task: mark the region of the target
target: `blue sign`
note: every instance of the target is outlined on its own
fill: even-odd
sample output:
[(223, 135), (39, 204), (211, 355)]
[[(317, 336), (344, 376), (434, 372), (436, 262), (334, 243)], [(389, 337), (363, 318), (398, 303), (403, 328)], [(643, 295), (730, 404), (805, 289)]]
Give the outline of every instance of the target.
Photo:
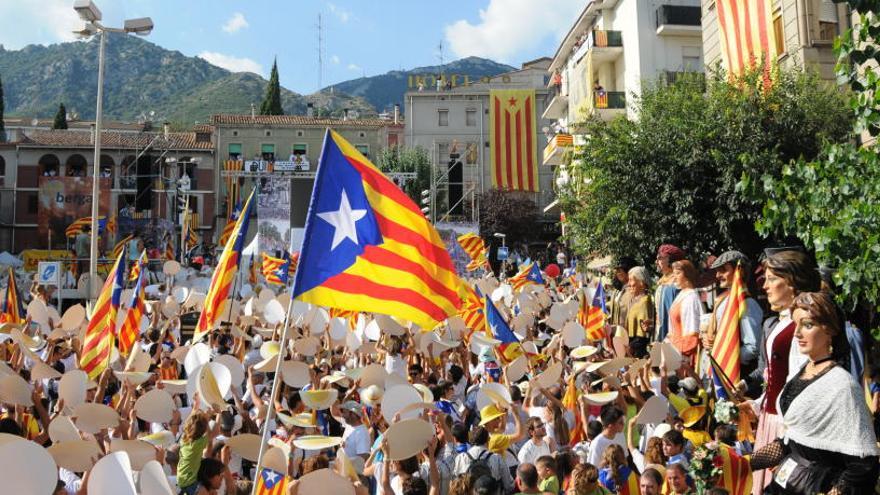
[(504, 261), (508, 259), (509, 253), (508, 247), (504, 246), (500, 246), (499, 248), (498, 246), (497, 257), (498, 261)]

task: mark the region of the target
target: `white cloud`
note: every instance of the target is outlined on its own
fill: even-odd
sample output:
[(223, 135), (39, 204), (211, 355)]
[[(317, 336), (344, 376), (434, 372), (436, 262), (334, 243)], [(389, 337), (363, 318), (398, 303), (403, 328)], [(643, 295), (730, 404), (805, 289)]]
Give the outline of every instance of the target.
[(72, 7), (73, 2), (66, 0), (23, 0), (0, 2), (0, 19), (6, 20), (3, 27), (0, 31), (0, 42), (6, 49), (17, 49), (31, 43), (44, 44), (76, 40), (73, 30), (82, 30), (84, 23), (80, 19)]
[(351, 12), (343, 8), (339, 7), (332, 3), (327, 2), (327, 6), (330, 12), (339, 19), (339, 21), (343, 23), (347, 23), (352, 17)]
[(331, 63), (335, 64), (336, 65), (340, 64), (341, 61), (338, 55), (332, 55), (330, 58)]
[(489, 0), (488, 7), (479, 11), (480, 21), (475, 24), (463, 19), (457, 21), (445, 27), (445, 38), (453, 53), (459, 57), (478, 56), (508, 62), (517, 63), (523, 61), (510, 59), (524, 50), (533, 49), (549, 36), (559, 39), (563, 36), (575, 21), (586, 3), (581, 0), (557, 0), (550, 9), (546, 3), (532, 0)]
[(222, 27), (223, 31), (229, 33), (233, 33), (237, 32), (242, 29), (249, 27), (249, 24), (242, 13), (238, 12), (235, 12), (230, 19), (229, 18)]
[(362, 67), (353, 63), (349, 63), (351, 64), (348, 64), (347, 69), (353, 71), (362, 71)]
[(228, 70), (232, 72), (253, 72), (261, 75), (265, 75), (263, 67), (254, 60), (244, 57), (237, 57), (215, 52), (204, 51), (198, 54), (198, 57), (203, 59), (214, 65)]

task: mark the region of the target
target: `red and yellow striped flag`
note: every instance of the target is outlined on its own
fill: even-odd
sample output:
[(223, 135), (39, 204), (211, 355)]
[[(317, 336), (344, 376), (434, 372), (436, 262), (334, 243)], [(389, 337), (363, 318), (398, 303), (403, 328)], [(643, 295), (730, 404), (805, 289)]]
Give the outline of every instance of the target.
[[(113, 252), (113, 258), (117, 258), (124, 248), (129, 241), (133, 239), (133, 234), (130, 234), (119, 241), (114, 245)], [(132, 277), (131, 280), (135, 280)]]
[(716, 334), (711, 354), (731, 383), (736, 384), (740, 378), (740, 321), (746, 309), (746, 293), (743, 285), (741, 269), (739, 263), (734, 274), (734, 279), (725, 300), (726, 304)]
[(193, 342), (197, 342), (206, 334), (214, 328), (230, 295), (234, 279), (240, 263), (243, 247), (249, 224), (254, 192), (252, 191), (246, 202), (241, 214), (236, 222), (231, 235), (227, 242), (215, 268), (209, 288), (204, 301), (204, 307), (194, 331)]
[(747, 458), (737, 454), (732, 447), (721, 443), (718, 448), (719, 454), (723, 460), (722, 475), (717, 485), (727, 490), (730, 495), (749, 495), (752, 491), (753, 477), (749, 462)]
[(140, 326), (141, 320), (145, 311), (145, 295), (144, 280), (142, 266), (147, 259), (145, 250), (132, 268), (131, 272), (137, 280), (129, 307), (124, 322), (118, 333), (118, 346), (120, 353), (124, 356), (128, 355), (140, 332)]
[(718, 27), (723, 63), (730, 76), (735, 76), (754, 68), (761, 67), (764, 74), (764, 82), (769, 85), (772, 66), (777, 58), (775, 34), (772, 25), (771, 0), (717, 0), (716, 5)]
[(22, 316), (23, 312), (17, 288), (17, 284), (12, 267), (8, 267), (8, 280), (6, 296), (3, 301), (2, 310), (0, 313), (0, 323), (6, 323), (21, 324), (24, 320)]
[(165, 260), (174, 260), (175, 258), (175, 254), (172, 242), (170, 238), (166, 239), (166, 243), (164, 255)]
[(287, 277), (282, 278), (279, 269), (287, 262), (281, 258), (277, 258), (264, 254), (262, 256), (261, 272), (263, 276), (269, 284), (278, 285), (285, 285), (287, 281)]
[(459, 314), (465, 324), (467, 331), (463, 338), (466, 343), (469, 343), (471, 335), (476, 331), (487, 333), (483, 299), (478, 295), (474, 289), (469, 286), (465, 285), (466, 297), (464, 298), (462, 307)]
[(287, 493), (287, 480), (285, 475), (268, 468), (263, 468), (260, 473), (256, 481), (254, 495), (283, 495)]
[(492, 179), (494, 188), (509, 190), (539, 191), (535, 90), (490, 90), (490, 152), (492, 164)]
[(99, 295), (85, 333), (80, 360), (80, 368), (88, 374), (89, 378), (95, 379), (106, 369), (109, 364), (116, 328), (116, 321), (124, 280), (124, 264), (125, 250), (123, 250), (113, 266)]
[(237, 203), (230, 214), (229, 218), (226, 224), (223, 229), (218, 242), (219, 245), (225, 246), (233, 231), (235, 227), (241, 212), (241, 204)]
[(146, 250), (144, 250), (141, 255), (136, 262), (132, 264), (132, 266), (130, 270), (129, 281), (136, 281), (139, 277), (143, 268), (148, 261)]
[(293, 293), (294, 298), (321, 306), (385, 314), (411, 321), (424, 328), (433, 328), (449, 316), (457, 313), (461, 305), (460, 281), (441, 237), (414, 202), (364, 156), (336, 132), (328, 130), (313, 190)]
[(561, 401), (565, 409), (572, 412), (575, 418), (575, 425), (570, 434), (569, 445), (573, 447), (585, 439), (581, 415), (579, 411), (579, 400), (580, 396), (574, 374), (567, 381), (566, 390)]
[(458, 237), (457, 241), (462, 248), (472, 260), (467, 266), (467, 271), (473, 271), (480, 268), (490, 270), (485, 243), (481, 237), (474, 233), (467, 233)]
[(596, 290), (597, 294), (592, 305), (587, 299), (586, 294), (581, 293), (580, 298), (578, 316), (578, 321), (585, 329), (587, 340), (592, 341), (601, 340), (605, 338), (605, 330), (604, 332), (605, 319), (604, 304), (597, 303), (595, 299), (604, 299), (604, 291), (600, 282)]

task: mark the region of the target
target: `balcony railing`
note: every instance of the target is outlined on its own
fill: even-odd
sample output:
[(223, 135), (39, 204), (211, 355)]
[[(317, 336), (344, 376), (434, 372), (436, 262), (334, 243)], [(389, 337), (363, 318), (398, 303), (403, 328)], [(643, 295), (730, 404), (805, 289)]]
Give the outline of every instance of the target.
[(622, 47), (622, 33), (619, 31), (593, 30), (587, 40), (586, 44), (588, 48), (618, 47)]
[(656, 28), (665, 25), (696, 26), (701, 26), (701, 8), (698, 6), (685, 6), (661, 5), (656, 12)]
[(609, 92), (602, 91), (593, 93), (593, 98), (594, 108), (599, 109), (626, 109), (625, 92), (619, 91), (611, 91)]

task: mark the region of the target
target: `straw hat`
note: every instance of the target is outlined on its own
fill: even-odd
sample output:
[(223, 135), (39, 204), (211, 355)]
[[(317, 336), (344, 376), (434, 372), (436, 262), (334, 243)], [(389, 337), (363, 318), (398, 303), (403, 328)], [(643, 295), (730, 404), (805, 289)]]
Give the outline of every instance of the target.
[(223, 409), (227, 406), (224, 397), (229, 391), (231, 386), (231, 375), (228, 369), (222, 364), (215, 362), (210, 362), (201, 367), (195, 378), (197, 379), (197, 389), (202, 400), (208, 404), (219, 409)]
[(647, 400), (638, 413), (636, 417), (636, 424), (657, 424), (662, 422), (666, 417), (668, 409), (668, 403), (662, 396), (653, 396)]
[(175, 443), (175, 438), (174, 434), (167, 430), (161, 430), (152, 434), (142, 436), (137, 439), (148, 443), (156, 447), (166, 448)]
[(586, 359), (598, 352), (598, 348), (593, 346), (587, 345), (583, 345), (573, 349), (570, 354), (573, 359)]
[(228, 438), (225, 443), (230, 449), (234, 453), (249, 461), (256, 462), (258, 459), (261, 441), (260, 435), (248, 433), (242, 433)]
[(154, 459), (146, 463), (141, 470), (139, 477), (139, 483), (141, 491), (141, 495), (172, 495), (175, 493), (170, 486), (168, 479), (158, 461)]
[(308, 473), (299, 480), (298, 487), (301, 493), (307, 494), (318, 493), (326, 493), (336, 495), (354, 495), (356, 492), (354, 487), (350, 480), (326, 468)]
[(652, 433), (652, 437), (662, 438), (666, 433), (672, 430), (672, 426), (667, 423), (659, 423), (654, 429)]
[(293, 441), (294, 446), (304, 450), (321, 450), (335, 447), (342, 444), (343, 440), (341, 437), (335, 437), (319, 435), (305, 435), (296, 438)]
[[(403, 384), (390, 387), (386, 389), (381, 402), (381, 412), (386, 421), (391, 424), (395, 415), (408, 405), (423, 402), (422, 394), (414, 387), (408, 384)], [(401, 419), (411, 419), (419, 417), (419, 413), (417, 411), (406, 414), (401, 414)]]
[(317, 427), (315, 419), (312, 413), (301, 413), (291, 416), (280, 412), (276, 414), (279, 420), (284, 424), (289, 427), (312, 428)]
[(67, 309), (61, 319), (60, 323), (63, 330), (67, 332), (75, 332), (82, 324), (85, 320), (85, 309), (81, 304), (77, 304)]
[(300, 391), (299, 393), (303, 402), (309, 409), (316, 410), (322, 410), (330, 408), (337, 400), (338, 396), (338, 391), (335, 389), (325, 389), (323, 390), (316, 390)]
[(119, 381), (124, 383), (125, 381), (129, 381), (132, 385), (137, 386), (142, 384), (149, 380), (153, 375), (153, 373), (147, 372), (124, 372), (114, 371), (114, 374)]
[(3, 475), (3, 492), (15, 494), (52, 493), (57, 482), (57, 466), (51, 455), (43, 448), (35, 443), (20, 437), (3, 433), (0, 437), (0, 471)]
[(137, 495), (134, 483), (130, 459), (127, 453), (123, 451), (117, 451), (109, 454), (100, 459), (91, 470), (88, 487), (89, 495)]
[(50, 422), (48, 429), (49, 436), (53, 443), (59, 443), (69, 441), (77, 441), (81, 439), (79, 432), (70, 417), (62, 415), (59, 415)]
[(0, 378), (0, 402), (16, 405), (29, 406), (33, 405), (32, 394), (31, 388), (27, 381), (18, 375), (7, 375)]
[(181, 379), (175, 380), (161, 380), (160, 382), (164, 387), (165, 391), (172, 395), (183, 394), (187, 392), (187, 380)]
[(570, 319), (563, 327), (561, 333), (564, 344), (570, 348), (576, 348), (584, 344), (586, 333), (582, 325), (576, 321)]
[(180, 272), (181, 267), (180, 263), (174, 260), (167, 260), (163, 265), (163, 273), (170, 276), (173, 276)]
[[(265, 305), (263, 309), (263, 318), (269, 325), (275, 325), (282, 322), (285, 317), (285, 310), (279, 302), (271, 298)], [(260, 295), (267, 292), (265, 289)]]
[(360, 398), (362, 403), (372, 407), (379, 405), (384, 395), (384, 389), (379, 386), (374, 384), (360, 390)]
[(705, 416), (706, 412), (706, 406), (690, 406), (679, 413), (679, 416), (682, 420), (685, 427), (689, 427), (693, 426), (701, 420)]
[(500, 409), (495, 403), (487, 405), (480, 410), (480, 419), (481, 417), (480, 425), (484, 426), (492, 421), (496, 419), (504, 416), (507, 414), (506, 410)]
[(383, 366), (375, 363), (374, 363), (360, 369), (360, 374), (359, 376), (361, 387), (367, 387), (371, 385), (376, 385), (384, 388), (388, 374)]
[(590, 404), (597, 405), (603, 405), (612, 402), (617, 399), (619, 392), (617, 391), (611, 391), (607, 392), (604, 392), (585, 394), (584, 395), (585, 400)]
[[(562, 363), (557, 361), (552, 364), (536, 377), (536, 382), (542, 387), (546, 389), (558, 384), (562, 374), (563, 368)], [(537, 389), (536, 392), (540, 392)]]
[(310, 383), (311, 379), (310, 369), (307, 364), (297, 361), (288, 360), (281, 363), (281, 376), (284, 383), (293, 388), (301, 388)]
[(31, 369), (31, 382), (37, 382), (50, 379), (57, 379), (61, 378), (62, 374), (52, 367), (41, 361), (34, 361), (33, 367)]
[(111, 439), (110, 452), (117, 452), (121, 451), (127, 453), (129, 457), (132, 469), (139, 472), (149, 460), (155, 460), (156, 454), (156, 448), (148, 442), (136, 440)]
[(414, 456), (424, 449), (435, 435), (434, 427), (429, 423), (421, 419), (406, 419), (393, 424), (386, 430), (385, 437), (388, 447), (387, 458), (390, 460), (401, 460)]
[(176, 406), (171, 395), (163, 390), (157, 389), (153, 389), (148, 392), (137, 399), (134, 406), (138, 418), (151, 423), (163, 423), (170, 422), (176, 409)]
[(73, 413), (75, 420), (75, 424), (80, 431), (91, 434), (94, 434), (105, 428), (109, 428), (118, 426), (120, 419), (119, 414), (112, 408), (103, 404), (93, 403), (82, 403), (74, 408)]
[(56, 443), (47, 449), (57, 465), (74, 472), (82, 472), (90, 470), (93, 466), (92, 459), (101, 457), (101, 450), (94, 439), (78, 439), (60, 443)]
[(203, 365), (209, 362), (211, 357), (211, 348), (206, 344), (201, 341), (190, 346), (183, 363), (188, 376), (192, 375), (198, 367)]
[(501, 406), (505, 409), (509, 407), (512, 402), (511, 394), (507, 387), (500, 383), (495, 383), (489, 382), (481, 385), (477, 392), (476, 401), (477, 408), (481, 410), (485, 407), (491, 404), (496, 404)]
[(294, 351), (305, 356), (314, 356), (320, 349), (320, 342), (317, 337), (309, 336), (299, 339), (297, 339), (294, 344)]
[(241, 387), (245, 379), (245, 372), (243, 364), (235, 356), (228, 354), (216, 356), (213, 360), (213, 362), (218, 363), (224, 366), (229, 370), (231, 377), (231, 385), (237, 387)]
[(505, 370), (507, 378), (511, 383), (517, 381), (523, 377), (528, 370), (528, 357), (525, 355), (520, 355), (507, 366)]
[(420, 393), (422, 397), (424, 402), (434, 403), (435, 399), (434, 395), (430, 388), (425, 385), (420, 383), (412, 384)]

